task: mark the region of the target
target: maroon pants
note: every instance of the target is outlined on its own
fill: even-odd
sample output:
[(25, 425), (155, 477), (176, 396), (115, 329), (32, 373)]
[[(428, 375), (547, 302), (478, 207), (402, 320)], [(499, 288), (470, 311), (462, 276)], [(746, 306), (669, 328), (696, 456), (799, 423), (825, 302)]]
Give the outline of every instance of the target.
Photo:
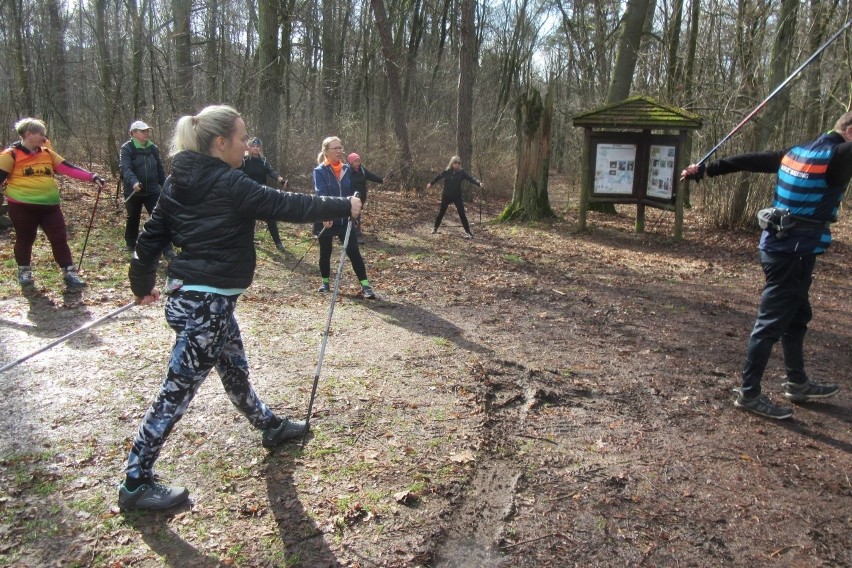
[(58, 265), (64, 268), (73, 264), (72, 256), (67, 240), (66, 225), (64, 217), (59, 205), (38, 205), (8, 201), (8, 215), (14, 226), (16, 237), (14, 248), (15, 259), (18, 266), (27, 266), (31, 265), (32, 248), (35, 242), (38, 226), (42, 228), (51, 245), (53, 256)]

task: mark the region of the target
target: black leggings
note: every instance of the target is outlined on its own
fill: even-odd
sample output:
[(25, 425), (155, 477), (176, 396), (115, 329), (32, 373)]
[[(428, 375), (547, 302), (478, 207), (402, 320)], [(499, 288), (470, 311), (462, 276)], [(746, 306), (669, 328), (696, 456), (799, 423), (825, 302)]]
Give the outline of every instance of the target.
[(466, 232), (470, 234), (470, 229), (467, 217), (465, 216), (464, 203), (461, 193), (457, 196), (453, 197), (443, 193), (439, 212), (434, 224), (434, 229), (438, 229), (447, 210), (450, 203), (455, 204), (457, 210), (463, 227)]
[[(320, 250), (319, 265), (322, 278), (330, 278), (330, 261), (332, 253), (332, 245), (333, 237), (337, 236), (341, 244), (344, 240), (347, 225), (334, 225), (325, 229), (318, 237)], [(365, 264), (359, 249), (357, 238), (354, 229), (351, 233), (346, 251), (352, 265), (354, 271), (359, 281), (367, 280), (367, 274)]]

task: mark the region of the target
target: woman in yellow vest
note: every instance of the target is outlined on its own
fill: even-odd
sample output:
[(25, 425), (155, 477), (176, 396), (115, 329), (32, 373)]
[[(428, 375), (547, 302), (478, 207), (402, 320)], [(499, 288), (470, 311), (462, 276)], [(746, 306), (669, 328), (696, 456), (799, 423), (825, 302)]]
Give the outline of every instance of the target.
[(54, 258), (62, 270), (63, 278), (67, 285), (73, 287), (85, 286), (84, 281), (78, 275), (67, 240), (66, 224), (60, 205), (59, 188), (54, 177), (55, 173), (98, 184), (102, 188), (105, 181), (97, 175), (67, 162), (51, 148), (47, 142), (45, 125), (40, 119), (24, 118), (15, 123), (15, 128), (22, 139), (0, 153), (0, 185), (6, 183), (6, 198), (8, 202), (8, 213), (14, 227), (16, 236), (14, 252), (18, 268), (18, 281), (21, 286), (33, 286), (31, 258), (38, 227), (42, 228), (51, 245)]

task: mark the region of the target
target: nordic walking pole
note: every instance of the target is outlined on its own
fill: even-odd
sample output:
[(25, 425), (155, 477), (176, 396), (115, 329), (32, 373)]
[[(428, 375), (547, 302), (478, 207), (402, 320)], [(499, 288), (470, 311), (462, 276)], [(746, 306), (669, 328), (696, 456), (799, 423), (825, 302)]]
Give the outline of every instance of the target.
[(779, 92), (801, 72), (806, 67), (815, 59), (849, 27), (852, 26), (852, 19), (850, 19), (820, 47), (803, 63), (795, 70), (777, 87), (750, 113), (729, 133), (696, 164), (700, 165), (705, 163), (719, 148), (748, 122)]
[[(77, 264), (77, 268), (81, 270), (82, 263), (90, 234), (93, 225), (93, 221), (96, 213), (99, 201), (104, 184), (102, 179), (96, 175), (93, 179), (96, 183), (98, 187), (96, 199), (90, 219), (83, 245), (79, 262)], [(100, 180), (99, 182), (95, 180)]]
[[(332, 296), (326, 325), (323, 336), (316, 370), (305, 423), (305, 429), (302, 440), (301, 445), (304, 449), (310, 426), (310, 419), (318, 385), (332, 318), (336, 301), (338, 295), (340, 282), (347, 249), (354, 221), (350, 215), (348, 222), (341, 253)], [(354, 196), (359, 197), (357, 191)]]
[(66, 341), (79, 334), (96, 326), (136, 305), (136, 301), (134, 301), (98, 319), (87, 323), (75, 330), (57, 339), (49, 344), (34, 351), (12, 362), (0, 367), (0, 373), (12, 368), (25, 361)]
[(291, 271), (295, 271), (295, 270), (301, 263), (307, 255), (312, 248), (315, 242), (317, 242), (319, 238), (325, 230), (325, 226), (323, 228), (316, 236), (311, 239), (309, 246), (303, 254), (302, 256), (292, 268)]

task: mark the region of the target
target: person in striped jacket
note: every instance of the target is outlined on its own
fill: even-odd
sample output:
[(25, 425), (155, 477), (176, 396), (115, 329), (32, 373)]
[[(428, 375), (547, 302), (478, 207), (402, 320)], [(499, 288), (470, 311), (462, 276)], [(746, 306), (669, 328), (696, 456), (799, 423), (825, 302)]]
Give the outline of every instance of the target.
[(775, 173), (777, 177), (773, 207), (764, 211), (766, 223), (760, 239), (759, 256), (766, 279), (755, 323), (749, 339), (736, 406), (768, 418), (783, 419), (792, 417), (792, 408), (774, 404), (761, 390), (761, 381), (774, 344), (781, 340), (786, 371), (785, 397), (792, 402), (800, 403), (832, 397), (839, 391), (838, 385), (818, 383), (809, 379), (804, 369), (803, 342), (812, 313), (809, 294), (816, 257), (826, 251), (831, 242), (830, 224), (834, 222), (852, 174), (852, 110), (838, 118), (832, 130), (810, 141), (784, 150), (741, 154), (704, 164), (692, 164), (683, 171), (682, 177), (699, 181), (704, 175), (711, 177), (742, 171)]

